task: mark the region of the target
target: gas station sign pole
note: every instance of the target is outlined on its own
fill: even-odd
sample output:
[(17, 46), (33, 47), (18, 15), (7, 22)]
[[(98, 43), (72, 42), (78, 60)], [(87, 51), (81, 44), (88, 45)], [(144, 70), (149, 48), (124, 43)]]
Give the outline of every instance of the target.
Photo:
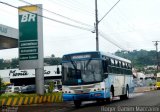
[(36, 79), (36, 93), (42, 95), (44, 94), (44, 70), (43, 61), (44, 63), (43, 54), (43, 33), (42, 18), (43, 17), (39, 15), (42, 15), (42, 5), (33, 5), (29, 6), (25, 6), (19, 7), (19, 11), (18, 9), (19, 15), (19, 69), (35, 69)]

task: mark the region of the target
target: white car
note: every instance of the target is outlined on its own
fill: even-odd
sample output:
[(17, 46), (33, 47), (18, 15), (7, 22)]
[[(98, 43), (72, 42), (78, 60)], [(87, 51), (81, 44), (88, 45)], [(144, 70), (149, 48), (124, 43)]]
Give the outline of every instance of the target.
[(59, 91), (56, 87), (53, 91), (54, 92), (59, 92), (60, 90)]
[(5, 93), (20, 93), (21, 91), (21, 86), (8, 86), (5, 91)]

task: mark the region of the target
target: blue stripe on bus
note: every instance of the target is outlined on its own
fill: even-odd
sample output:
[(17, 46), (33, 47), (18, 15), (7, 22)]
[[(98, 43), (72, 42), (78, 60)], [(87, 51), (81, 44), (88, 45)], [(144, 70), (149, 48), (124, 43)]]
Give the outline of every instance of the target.
[(98, 91), (96, 92), (85, 93), (79, 94), (70, 94), (64, 93), (63, 96), (63, 100), (66, 101), (81, 100), (93, 100), (98, 99), (109, 98), (110, 96), (110, 92), (108, 91), (104, 93), (104, 91)]

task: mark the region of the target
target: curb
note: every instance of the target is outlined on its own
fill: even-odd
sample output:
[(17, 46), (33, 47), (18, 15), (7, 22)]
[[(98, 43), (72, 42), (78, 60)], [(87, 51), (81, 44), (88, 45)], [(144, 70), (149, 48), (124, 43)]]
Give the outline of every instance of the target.
[(62, 99), (62, 94), (58, 95), (53, 94), (55, 95), (51, 95), (37, 96), (39, 95), (35, 96), (31, 96), (19, 97), (14, 97), (10, 98), (12, 97), (7, 98), (3, 98), (0, 103), (0, 106), (16, 106), (27, 105), (34, 104), (49, 103), (55, 103), (64, 101)]
[(135, 88), (134, 92), (136, 93), (140, 93), (152, 91), (155, 91), (157, 89), (154, 87), (138, 87), (136, 88)]

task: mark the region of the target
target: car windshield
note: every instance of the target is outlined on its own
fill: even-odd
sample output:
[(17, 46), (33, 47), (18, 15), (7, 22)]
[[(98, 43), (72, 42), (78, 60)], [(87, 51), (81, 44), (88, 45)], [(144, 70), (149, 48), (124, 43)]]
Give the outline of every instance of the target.
[(12, 89), (12, 87), (7, 87), (7, 89)]
[(62, 66), (62, 81), (64, 85), (78, 85), (90, 83), (98, 82), (102, 80), (102, 72), (101, 68), (102, 66), (100, 62), (102, 61), (98, 60), (93, 60), (89, 59), (91, 60), (79, 61), (72, 61), (67, 63), (63, 63)]
[(20, 90), (20, 88), (19, 87), (15, 87), (14, 90)]

